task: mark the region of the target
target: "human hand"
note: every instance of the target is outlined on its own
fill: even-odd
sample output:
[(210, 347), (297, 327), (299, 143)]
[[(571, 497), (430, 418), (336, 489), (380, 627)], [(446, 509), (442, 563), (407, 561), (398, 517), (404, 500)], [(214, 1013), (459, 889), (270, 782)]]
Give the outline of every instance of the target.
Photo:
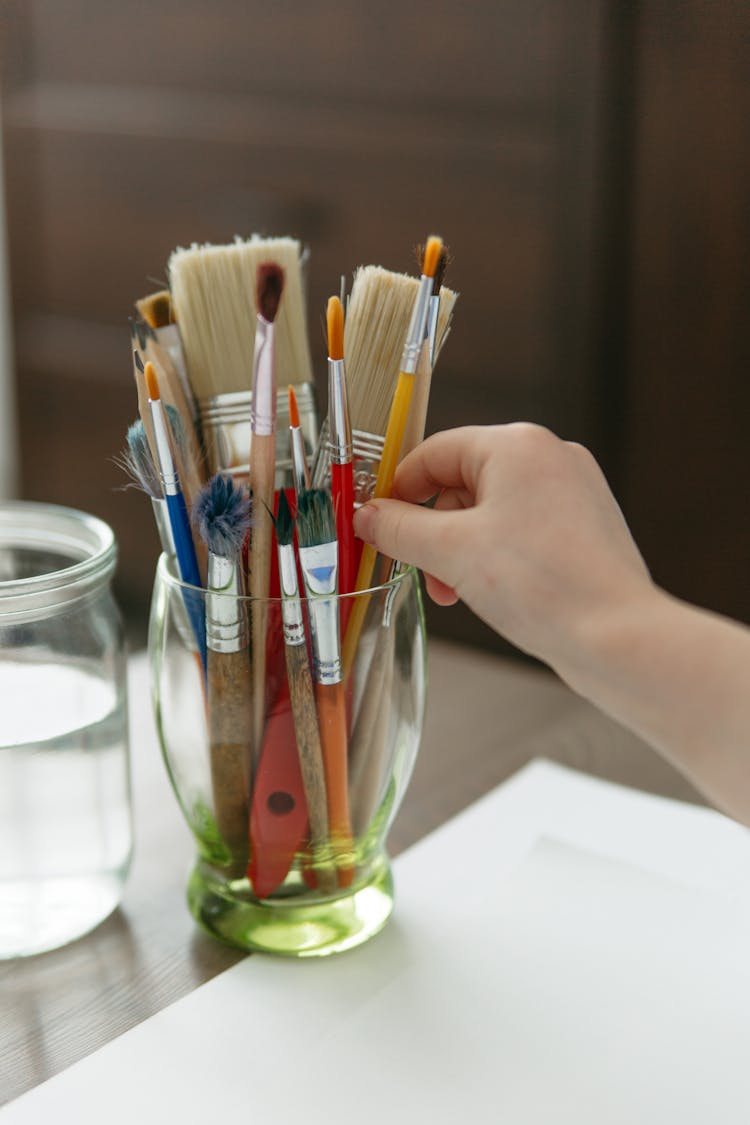
[[(392, 499), (373, 500), (355, 515), (355, 533), (383, 553), (423, 569), (429, 594), (440, 604), (450, 604), (460, 597), (478, 616), (520, 648), (544, 660), (563, 674), (588, 628), (595, 627), (598, 618), (654, 590), (643, 561), (597, 463), (584, 447), (563, 441), (542, 427), (524, 423), (491, 427), (469, 427), (436, 434), (417, 447), (398, 467)], [(434, 509), (417, 506), (438, 494)]]

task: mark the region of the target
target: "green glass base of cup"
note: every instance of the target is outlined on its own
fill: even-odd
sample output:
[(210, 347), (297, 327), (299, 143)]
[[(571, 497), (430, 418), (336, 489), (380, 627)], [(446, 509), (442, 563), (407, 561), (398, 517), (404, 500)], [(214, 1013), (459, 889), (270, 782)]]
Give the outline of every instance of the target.
[(204, 930), (228, 944), (249, 952), (262, 952), (291, 957), (319, 957), (346, 951), (366, 942), (384, 927), (393, 909), (393, 883), (390, 865), (386, 856), (382, 853), (369, 866), (366, 880), (357, 882), (348, 893), (327, 899), (313, 893), (290, 894), (286, 897), (258, 900), (248, 893), (246, 880), (230, 882), (221, 878), (215, 869), (198, 860), (187, 887), (188, 906), (193, 917)]

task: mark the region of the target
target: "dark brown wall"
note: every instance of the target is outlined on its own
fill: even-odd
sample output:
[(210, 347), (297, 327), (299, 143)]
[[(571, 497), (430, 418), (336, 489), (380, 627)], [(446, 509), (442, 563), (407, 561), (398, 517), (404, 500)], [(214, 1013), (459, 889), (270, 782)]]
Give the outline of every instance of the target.
[[(742, 286), (747, 279), (747, 141), (741, 129), (749, 60), (745, 9), (728, 4), (624, 5), (598, 0), (515, 0), (459, 6), (445, 3), (356, 5), (177, 0), (122, 4), (76, 0), (5, 0), (2, 32), (2, 78), (8, 209), (25, 495), (83, 506), (111, 520), (123, 544), (119, 594), (132, 613), (146, 606), (156, 545), (148, 504), (138, 495), (113, 491), (121, 477), (111, 462), (135, 413), (125, 318), (176, 245), (252, 232), (293, 233), (311, 246), (310, 311), (312, 341), (317, 346), (321, 311), (340, 274), (365, 261), (411, 269), (411, 247), (431, 228), (443, 232), (455, 257), (449, 283), (462, 292), (451, 340), (435, 378), (430, 427), (530, 417), (592, 446), (607, 468), (658, 577), (698, 600), (750, 618), (748, 521), (747, 466), (741, 434), (747, 403)], [(463, 610), (433, 616), (433, 626), (465, 639), (495, 643)]]

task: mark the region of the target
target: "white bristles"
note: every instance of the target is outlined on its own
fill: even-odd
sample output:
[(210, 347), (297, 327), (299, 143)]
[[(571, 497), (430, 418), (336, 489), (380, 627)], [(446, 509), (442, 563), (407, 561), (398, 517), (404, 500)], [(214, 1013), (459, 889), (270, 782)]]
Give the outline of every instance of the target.
[[(404, 344), (419, 283), (418, 279), (374, 266), (365, 266), (356, 271), (348, 303), (345, 327), (345, 350), (351, 423), (356, 430), (384, 436), (399, 372)], [(436, 352), (437, 357), (447, 335), (457, 294), (443, 286), (441, 293)]]
[(251, 390), (256, 322), (256, 276), (258, 266), (269, 261), (277, 262), (285, 272), (284, 295), (275, 325), (276, 369), (279, 386), (312, 381), (312, 366), (309, 345), (299, 242), (290, 238), (264, 239), (255, 236), (227, 245), (197, 245), (173, 251), (168, 265), (172, 298), (179, 319), (183, 348), (190, 381), (198, 400), (222, 393)]

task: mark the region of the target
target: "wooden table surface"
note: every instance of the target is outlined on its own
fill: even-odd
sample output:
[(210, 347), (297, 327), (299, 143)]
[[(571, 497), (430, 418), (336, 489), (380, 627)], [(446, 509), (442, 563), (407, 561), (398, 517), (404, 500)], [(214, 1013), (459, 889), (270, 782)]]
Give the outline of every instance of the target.
[[(161, 765), (151, 714), (145, 655), (131, 659), (130, 679), (136, 854), (121, 907), (88, 936), (58, 951), (0, 965), (0, 1105), (5, 1103), (113, 1039), (235, 963), (243, 955), (221, 945), (197, 930), (185, 906), (184, 888), (194, 849)], [(412, 781), (389, 839), (392, 855), (403, 850), (501, 782), (532, 758), (543, 757), (622, 783), (689, 800), (699, 800), (690, 786), (643, 744), (575, 696), (549, 673), (530, 665), (431, 640), (428, 706), (422, 746)]]

